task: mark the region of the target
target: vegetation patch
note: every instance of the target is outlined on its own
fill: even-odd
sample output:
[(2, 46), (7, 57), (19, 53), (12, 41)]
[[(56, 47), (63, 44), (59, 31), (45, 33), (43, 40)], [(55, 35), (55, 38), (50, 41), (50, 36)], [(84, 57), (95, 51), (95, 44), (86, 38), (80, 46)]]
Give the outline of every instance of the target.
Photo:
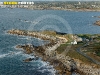
[(69, 56), (72, 58), (78, 59), (82, 61), (83, 62), (87, 63), (91, 63), (92, 62), (85, 57), (77, 52), (76, 49), (82, 45), (83, 44), (79, 44), (77, 45), (71, 46), (71, 48), (67, 54)]
[(61, 44), (56, 50), (58, 54), (60, 54), (65, 51), (66, 48), (68, 44)]

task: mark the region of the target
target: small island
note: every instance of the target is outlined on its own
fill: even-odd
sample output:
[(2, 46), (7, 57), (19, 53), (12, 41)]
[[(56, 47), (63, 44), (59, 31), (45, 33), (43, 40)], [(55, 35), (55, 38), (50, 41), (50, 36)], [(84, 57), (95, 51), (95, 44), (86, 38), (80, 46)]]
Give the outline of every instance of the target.
[(94, 24), (100, 26), (100, 20), (99, 20), (94, 23)]

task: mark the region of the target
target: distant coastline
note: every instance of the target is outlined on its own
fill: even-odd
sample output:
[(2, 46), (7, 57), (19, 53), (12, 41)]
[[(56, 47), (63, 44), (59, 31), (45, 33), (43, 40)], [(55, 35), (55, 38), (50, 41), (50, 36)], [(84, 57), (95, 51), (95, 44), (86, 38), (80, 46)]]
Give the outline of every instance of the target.
[(34, 4), (30, 5), (24, 5), (26, 4), (20, 5), (0, 5), (0, 7), (16, 8), (22, 8), (34, 10), (58, 10), (73, 11), (100, 11), (100, 2), (98, 1), (85, 1), (87, 2), (81, 1), (64, 1), (66, 2), (62, 1), (35, 1)]

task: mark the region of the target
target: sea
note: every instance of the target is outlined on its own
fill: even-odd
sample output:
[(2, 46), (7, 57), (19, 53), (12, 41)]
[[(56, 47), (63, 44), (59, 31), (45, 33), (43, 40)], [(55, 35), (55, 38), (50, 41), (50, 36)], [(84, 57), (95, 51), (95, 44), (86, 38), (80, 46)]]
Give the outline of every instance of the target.
[(33, 10), (17, 8), (12, 9), (8, 8), (0, 8), (0, 75), (55, 75), (56, 72), (52, 65), (49, 65), (49, 62), (43, 62), (41, 56), (38, 60), (25, 63), (23, 60), (29, 58), (34, 58), (34, 53), (29, 55), (24, 53), (22, 49), (18, 49), (17, 50), (16, 45), (23, 44), (31, 44), (31, 43), (35, 45), (40, 45), (46, 42), (42, 40), (37, 38), (34, 38), (26, 36), (20, 36), (7, 34), (7, 31), (11, 29), (17, 29), (26, 30), (37, 31), (48, 30), (52, 30), (64, 33), (82, 34), (99, 34), (100, 32), (100, 26), (94, 25), (95, 21), (100, 20), (100, 18), (94, 17), (95, 16), (100, 16), (100, 12), (92, 12), (80, 11), (82, 12), (75, 11), (51, 10)]

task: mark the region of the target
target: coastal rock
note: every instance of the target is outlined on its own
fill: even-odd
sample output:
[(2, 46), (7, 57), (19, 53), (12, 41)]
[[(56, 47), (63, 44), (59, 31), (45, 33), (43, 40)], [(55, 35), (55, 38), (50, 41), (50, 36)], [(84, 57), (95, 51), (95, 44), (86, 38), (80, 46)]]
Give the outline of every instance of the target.
[(100, 16), (94, 16), (92, 17), (100, 18)]
[(99, 20), (94, 23), (94, 24), (100, 26), (100, 20)]
[(26, 62), (29, 62), (33, 60), (35, 58), (29, 58), (22, 61)]
[(34, 48), (33, 48), (29, 45), (24, 45), (26, 46), (21, 45), (17, 45), (19, 46), (16, 46), (16, 48), (20, 48), (24, 49), (24, 50), (26, 54), (30, 54), (33, 53)]
[(35, 61), (39, 59), (39, 57), (34, 57), (36, 58), (29, 58), (22, 61), (27, 62), (29, 62), (35, 60)]

